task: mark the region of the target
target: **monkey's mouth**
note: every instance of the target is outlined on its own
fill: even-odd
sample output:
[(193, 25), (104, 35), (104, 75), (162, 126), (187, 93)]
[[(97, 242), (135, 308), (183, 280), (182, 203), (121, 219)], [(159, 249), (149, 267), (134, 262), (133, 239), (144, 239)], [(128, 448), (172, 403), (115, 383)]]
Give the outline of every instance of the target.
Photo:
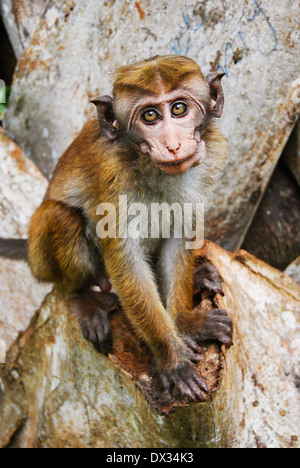
[(162, 170), (167, 173), (172, 174), (181, 173), (185, 172), (190, 168), (192, 160), (194, 160), (195, 156), (195, 154), (193, 154), (189, 156), (180, 160), (164, 162), (160, 162), (156, 161), (156, 165)]
[(175, 166), (179, 166), (189, 160), (193, 158), (194, 156), (194, 154), (193, 154), (181, 160), (169, 162), (163, 162), (158, 164), (161, 166), (171, 166), (169, 167)]

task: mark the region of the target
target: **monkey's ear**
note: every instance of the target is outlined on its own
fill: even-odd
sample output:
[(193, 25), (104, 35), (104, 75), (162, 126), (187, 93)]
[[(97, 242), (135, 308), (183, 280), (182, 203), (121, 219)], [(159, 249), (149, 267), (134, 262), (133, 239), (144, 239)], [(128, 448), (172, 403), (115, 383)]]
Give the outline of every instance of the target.
[(113, 140), (117, 138), (118, 129), (113, 124), (116, 123), (116, 119), (113, 108), (113, 99), (109, 96), (102, 96), (91, 100), (90, 102), (94, 104), (97, 108), (98, 120), (101, 128), (105, 136), (110, 139)]
[(224, 95), (221, 83), (221, 79), (224, 77), (225, 73), (210, 73), (206, 78), (206, 80), (210, 88), (210, 92), (211, 98), (213, 102), (213, 113), (214, 117), (220, 118), (222, 115), (224, 104)]

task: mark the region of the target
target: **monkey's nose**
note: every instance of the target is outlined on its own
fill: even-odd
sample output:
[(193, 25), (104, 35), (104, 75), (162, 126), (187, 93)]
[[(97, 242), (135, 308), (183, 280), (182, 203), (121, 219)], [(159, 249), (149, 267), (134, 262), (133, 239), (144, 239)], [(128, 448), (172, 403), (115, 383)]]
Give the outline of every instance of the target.
[(167, 148), (170, 153), (175, 154), (178, 152), (181, 146), (181, 143), (179, 142), (176, 143), (167, 145)]

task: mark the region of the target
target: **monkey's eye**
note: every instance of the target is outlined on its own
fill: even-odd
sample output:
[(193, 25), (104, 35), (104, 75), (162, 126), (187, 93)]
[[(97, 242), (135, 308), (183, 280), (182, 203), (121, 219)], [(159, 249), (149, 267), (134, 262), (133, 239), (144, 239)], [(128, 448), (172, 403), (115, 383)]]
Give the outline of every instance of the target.
[(174, 116), (182, 116), (186, 114), (188, 109), (187, 105), (185, 103), (181, 102), (178, 102), (172, 105), (171, 111)]
[(142, 115), (142, 119), (147, 123), (152, 123), (156, 121), (159, 117), (159, 116), (158, 112), (154, 109), (147, 109)]

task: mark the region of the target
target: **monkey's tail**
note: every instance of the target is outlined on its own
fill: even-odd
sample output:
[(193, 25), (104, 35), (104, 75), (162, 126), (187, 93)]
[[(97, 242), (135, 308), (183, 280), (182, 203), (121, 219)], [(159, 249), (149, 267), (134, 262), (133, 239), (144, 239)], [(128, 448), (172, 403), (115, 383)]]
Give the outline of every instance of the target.
[(0, 256), (8, 259), (17, 260), (23, 260), (28, 261), (28, 254), (27, 239), (8, 239), (0, 238)]

